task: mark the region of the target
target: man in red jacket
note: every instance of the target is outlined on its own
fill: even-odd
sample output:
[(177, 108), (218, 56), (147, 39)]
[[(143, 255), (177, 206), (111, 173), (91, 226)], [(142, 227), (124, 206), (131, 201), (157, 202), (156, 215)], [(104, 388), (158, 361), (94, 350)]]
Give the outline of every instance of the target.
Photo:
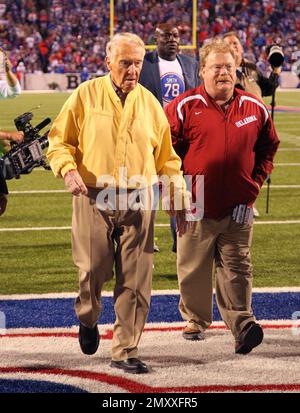
[[(204, 330), (212, 323), (212, 276), (214, 263), (216, 270), (216, 299), (221, 316), (235, 338), (235, 353), (246, 354), (263, 341), (263, 331), (256, 321), (251, 306), (252, 284), (252, 267), (250, 257), (250, 248), (252, 236), (253, 214), (252, 206), (266, 177), (273, 170), (273, 159), (279, 143), (272, 121), (264, 104), (253, 95), (235, 88), (236, 78), (236, 63), (234, 54), (229, 45), (222, 41), (214, 41), (203, 46), (200, 52), (201, 74), (204, 84), (184, 93), (167, 105), (165, 109), (171, 128), (174, 147), (182, 159), (184, 174), (194, 177), (204, 175), (204, 204), (203, 219), (195, 221), (186, 233), (178, 237), (177, 269), (181, 296), (179, 307), (183, 319), (188, 322), (183, 334), (184, 339), (195, 340), (204, 339)], [(196, 195), (196, 189), (193, 185), (192, 192), (194, 202)]]

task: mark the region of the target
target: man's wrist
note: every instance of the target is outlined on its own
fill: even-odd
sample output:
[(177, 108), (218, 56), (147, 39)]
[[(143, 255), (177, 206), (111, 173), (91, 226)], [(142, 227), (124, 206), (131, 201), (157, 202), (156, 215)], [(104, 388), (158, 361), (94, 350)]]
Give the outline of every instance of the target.
[(68, 176), (69, 173), (76, 171), (76, 169), (70, 169), (64, 174), (64, 178)]
[(78, 169), (76, 167), (73, 162), (72, 164), (71, 162), (69, 163), (68, 163), (62, 167), (60, 171), (60, 175), (64, 178), (69, 171), (73, 171)]

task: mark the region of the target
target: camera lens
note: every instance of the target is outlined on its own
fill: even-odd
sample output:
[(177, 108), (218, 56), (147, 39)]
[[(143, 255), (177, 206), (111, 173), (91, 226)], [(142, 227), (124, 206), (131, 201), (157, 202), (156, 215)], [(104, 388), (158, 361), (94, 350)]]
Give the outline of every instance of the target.
[(275, 46), (271, 46), (268, 56), (268, 60), (271, 65), (271, 66), (276, 68), (282, 66), (282, 65), (284, 61), (284, 55), (281, 47), (277, 45), (273, 45)]

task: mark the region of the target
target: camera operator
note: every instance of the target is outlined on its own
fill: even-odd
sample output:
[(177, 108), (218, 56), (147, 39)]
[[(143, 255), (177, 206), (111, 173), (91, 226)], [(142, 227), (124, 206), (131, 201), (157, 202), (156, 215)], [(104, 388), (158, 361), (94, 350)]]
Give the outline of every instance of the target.
[(7, 202), (6, 193), (1, 191), (5, 191), (5, 181), (0, 176), (0, 216), (5, 213)]
[[(21, 88), (19, 82), (17, 78), (11, 70), (12, 66), (11, 62), (1, 47), (0, 50), (0, 54), (3, 55), (3, 66), (1, 69), (5, 75), (5, 79), (0, 79), (0, 99), (11, 98), (18, 96), (21, 92)], [(14, 132), (4, 131), (0, 130), (0, 156), (3, 155), (7, 141), (14, 141), (20, 143), (24, 138), (24, 133), (21, 131), (12, 131)], [(5, 181), (1, 173), (0, 174), (0, 216), (5, 212), (7, 203), (7, 189)]]
[[(235, 54), (237, 66), (236, 75), (236, 82), (235, 87), (236, 87), (254, 95), (260, 99), (264, 96), (271, 96), (275, 91), (278, 86), (278, 78), (281, 71), (281, 66), (276, 67), (272, 66), (272, 71), (268, 79), (258, 69), (255, 63), (247, 60), (243, 57), (244, 51), (241, 41), (237, 33), (232, 31), (223, 35), (223, 40), (228, 44), (229, 44)], [(254, 216), (259, 217), (259, 212), (254, 204), (253, 208)]]
[[(5, 181), (3, 175), (2, 177), (2, 172), (0, 169), (0, 216), (5, 212), (7, 203), (7, 189)], [(0, 131), (0, 140), (5, 140), (14, 141), (18, 143), (22, 142), (24, 138), (24, 134), (23, 131), (16, 131), (10, 132), (4, 131)]]
[(229, 32), (223, 35), (224, 41), (229, 44), (232, 48), (236, 56), (237, 62), (237, 80), (236, 87), (246, 91), (253, 94), (261, 99), (263, 95), (264, 96), (271, 96), (273, 92), (278, 86), (278, 78), (281, 71), (281, 66), (277, 67), (272, 67), (272, 72), (268, 78), (264, 76), (258, 69), (255, 63), (251, 62), (243, 58), (244, 50), (239, 37), (236, 32)]
[(0, 169), (0, 216), (5, 212), (7, 203), (7, 198), (6, 196), (8, 192), (7, 189), (6, 183), (4, 177), (3, 178), (1, 167)]

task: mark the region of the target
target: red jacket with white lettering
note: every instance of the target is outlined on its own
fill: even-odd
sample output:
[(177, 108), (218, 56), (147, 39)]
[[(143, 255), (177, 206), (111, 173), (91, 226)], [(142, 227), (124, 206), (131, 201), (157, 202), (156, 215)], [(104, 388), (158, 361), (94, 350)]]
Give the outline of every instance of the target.
[[(273, 123), (264, 104), (253, 95), (237, 89), (234, 90), (234, 97), (225, 112), (215, 102), (206, 92), (203, 84), (180, 95), (164, 108), (170, 124), (174, 148), (181, 157), (183, 162), (183, 171), (185, 175), (204, 175), (204, 217), (214, 219), (221, 219), (232, 212), (233, 208), (239, 204), (252, 205), (255, 200), (264, 181), (273, 168), (273, 161), (279, 142)], [(195, 186), (193, 186), (193, 199), (195, 196)]]

